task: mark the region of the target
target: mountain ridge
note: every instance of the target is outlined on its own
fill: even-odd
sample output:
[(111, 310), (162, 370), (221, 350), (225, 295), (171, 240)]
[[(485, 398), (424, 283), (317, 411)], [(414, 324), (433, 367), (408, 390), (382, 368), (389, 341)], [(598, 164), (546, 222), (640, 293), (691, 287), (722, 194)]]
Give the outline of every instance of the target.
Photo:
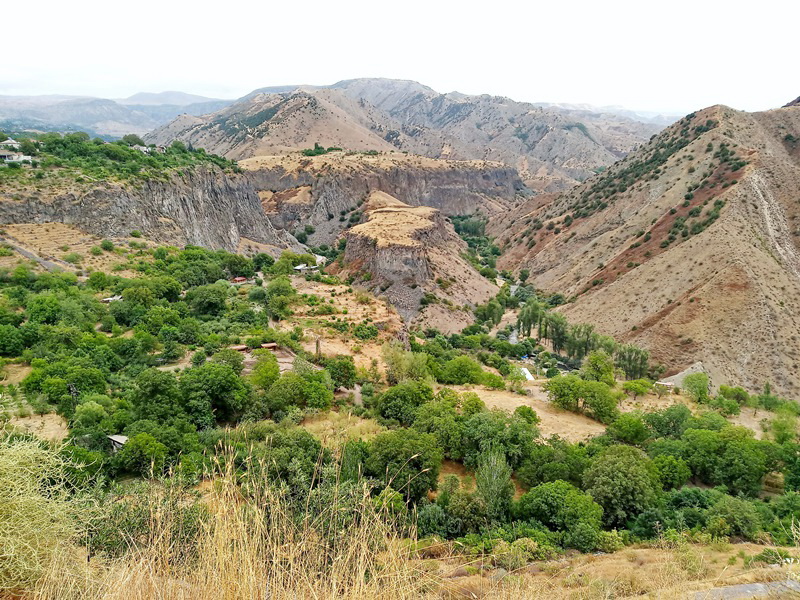
[(614, 162), (654, 134), (660, 127), (623, 117), (550, 109), (489, 95), (472, 96), (456, 93), (442, 94), (414, 81), (381, 79), (353, 79), (340, 81), (330, 86), (303, 86), (295, 88), (261, 88), (219, 112), (196, 119), (180, 118), (149, 133), (147, 140), (161, 145), (177, 139), (235, 159), (309, 148), (316, 144), (341, 147), (353, 151), (405, 151), (429, 157), (463, 160), (480, 159), (502, 162), (518, 169), (527, 183), (539, 191), (564, 190)]
[(701, 359), (717, 382), (737, 380), (754, 392), (768, 380), (782, 393), (796, 395), (800, 389), (800, 343), (793, 334), (800, 316), (800, 262), (798, 244), (800, 212), (796, 208), (796, 191), (800, 185), (800, 108), (794, 107), (749, 114), (718, 105), (688, 115), (620, 162), (564, 194), (531, 200), (511, 213), (495, 215), (488, 230), (507, 248), (498, 266), (529, 270), (536, 286), (572, 298), (561, 309), (571, 322), (589, 322), (602, 332), (649, 348), (656, 358), (678, 370)]

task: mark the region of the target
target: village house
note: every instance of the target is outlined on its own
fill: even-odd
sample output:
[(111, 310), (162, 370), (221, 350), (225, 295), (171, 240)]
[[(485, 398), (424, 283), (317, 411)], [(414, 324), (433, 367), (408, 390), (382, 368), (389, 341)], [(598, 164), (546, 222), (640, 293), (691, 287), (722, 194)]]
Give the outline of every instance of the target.
[(31, 161), (33, 157), (11, 150), (7, 150), (0, 148), (0, 160), (6, 163), (20, 163), (26, 161)]
[(313, 271), (319, 270), (317, 265), (308, 265), (303, 263), (294, 267), (294, 271), (301, 273)]
[(0, 143), (0, 149), (11, 150), (19, 150), (21, 146), (19, 142), (10, 138), (6, 140), (1, 142)]

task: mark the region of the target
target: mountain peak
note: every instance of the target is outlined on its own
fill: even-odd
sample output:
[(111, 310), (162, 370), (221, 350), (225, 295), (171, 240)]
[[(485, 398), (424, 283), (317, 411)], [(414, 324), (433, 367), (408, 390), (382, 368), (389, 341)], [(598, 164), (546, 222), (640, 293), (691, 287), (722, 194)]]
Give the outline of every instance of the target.
[(218, 101), (219, 99), (201, 96), (178, 91), (164, 91), (159, 93), (143, 92), (137, 93), (127, 98), (118, 100), (117, 103), (125, 105), (145, 105), (149, 106), (160, 105), (184, 106), (192, 104), (207, 102)]

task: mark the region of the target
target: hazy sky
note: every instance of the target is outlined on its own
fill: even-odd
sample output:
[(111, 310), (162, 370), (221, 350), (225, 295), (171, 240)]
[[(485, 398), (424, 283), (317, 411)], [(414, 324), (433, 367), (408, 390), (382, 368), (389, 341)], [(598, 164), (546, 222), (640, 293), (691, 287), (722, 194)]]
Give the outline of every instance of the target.
[(5, 57), (0, 63), (0, 94), (71, 94), (124, 97), (140, 91), (178, 90), (216, 97), (236, 98), (258, 87), (283, 84), (327, 84), (343, 79), (375, 76), (416, 80), (442, 92), (489, 93), (519, 100), (619, 105), (635, 109), (683, 113), (719, 102), (750, 111), (777, 107), (800, 95), (800, 50), (797, 46), (800, 4), (797, 0), (674, 0), (660, 3), (622, 0), (477, 1), (403, 0), (392, 2), (351, 0), (215, 1), (140, 0), (132, 4), (105, 0), (21, 0), (4, 4), (2, 35)]

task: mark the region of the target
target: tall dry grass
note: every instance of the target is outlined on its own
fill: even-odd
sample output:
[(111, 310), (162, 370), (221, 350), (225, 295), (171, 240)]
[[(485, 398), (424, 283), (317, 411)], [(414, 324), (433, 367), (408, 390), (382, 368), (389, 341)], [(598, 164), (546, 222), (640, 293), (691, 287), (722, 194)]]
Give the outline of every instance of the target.
[[(320, 598), (372, 599), (377, 598), (418, 598), (437, 586), (438, 579), (411, 559), (414, 548), (391, 527), (384, 511), (375, 504), (366, 487), (355, 493), (350, 487), (346, 514), (336, 495), (340, 489), (334, 485), (330, 506), (298, 520), (296, 508), (288, 501), (285, 493), (272, 485), (248, 482), (246, 497), (231, 467), (222, 467), (202, 497), (209, 511), (193, 541), (193, 552), (186, 552), (185, 539), (175, 533), (180, 530), (179, 512), (168, 508), (176, 505), (152, 494), (147, 536), (143, 539), (131, 539), (129, 550), (117, 560), (94, 558), (86, 564), (86, 550), (65, 544), (55, 550), (33, 589), (32, 597), (52, 599), (141, 599), (196, 600)], [(160, 493), (171, 493), (166, 485)]]

